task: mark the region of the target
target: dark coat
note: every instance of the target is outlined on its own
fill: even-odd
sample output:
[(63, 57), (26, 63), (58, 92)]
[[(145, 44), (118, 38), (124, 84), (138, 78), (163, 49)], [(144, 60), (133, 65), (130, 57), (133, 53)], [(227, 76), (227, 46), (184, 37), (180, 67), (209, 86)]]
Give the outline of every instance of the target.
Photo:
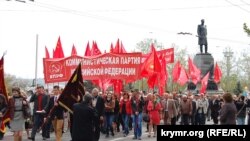
[(133, 97), (132, 96), (131, 101), (132, 114), (136, 114), (134, 113), (137, 112), (142, 113), (143, 111), (144, 105), (145, 103), (143, 98), (142, 97), (139, 99), (137, 101), (135, 97)]
[(196, 101), (193, 101), (192, 99), (192, 115), (195, 115), (197, 111), (197, 108)]
[(95, 108), (99, 117), (102, 116), (104, 116), (104, 106), (105, 108), (104, 104), (104, 100), (101, 96), (97, 96), (96, 108), (95, 106)]
[[(52, 120), (56, 117), (58, 119), (63, 119), (64, 117), (64, 110), (59, 104), (57, 107), (56, 105), (53, 111), (50, 116), (51, 120)], [(50, 112), (54, 106), (55, 103), (54, 98), (56, 97), (52, 96), (49, 101), (48, 112)]]
[(211, 117), (215, 117), (215, 118), (219, 116), (219, 111), (221, 107), (220, 101), (217, 99), (213, 102), (213, 100), (210, 100), (209, 103), (209, 107), (211, 111)]
[(235, 102), (235, 103), (237, 110), (237, 117), (246, 117), (246, 103), (245, 105), (244, 101), (239, 101)]
[(236, 125), (236, 117), (237, 111), (236, 107), (234, 103), (225, 103), (222, 107), (220, 111), (220, 121), (221, 125)]
[(198, 42), (199, 45), (207, 45), (207, 36), (206, 38), (207, 34), (207, 30), (205, 25), (198, 25), (197, 31), (199, 39)]
[(83, 102), (81, 103), (77, 103), (73, 105), (73, 121), (72, 137), (72, 141), (93, 141), (94, 137), (94, 123), (97, 122), (98, 118), (97, 114), (94, 108), (90, 107), (87, 103)]
[[(49, 98), (49, 95), (45, 94), (43, 94), (42, 99), (42, 109), (46, 111), (47, 112), (48, 112), (49, 100), (50, 96)], [(33, 94), (30, 99), (30, 102), (34, 102), (34, 106), (33, 113), (35, 114), (38, 109), (38, 95), (37, 94)]]

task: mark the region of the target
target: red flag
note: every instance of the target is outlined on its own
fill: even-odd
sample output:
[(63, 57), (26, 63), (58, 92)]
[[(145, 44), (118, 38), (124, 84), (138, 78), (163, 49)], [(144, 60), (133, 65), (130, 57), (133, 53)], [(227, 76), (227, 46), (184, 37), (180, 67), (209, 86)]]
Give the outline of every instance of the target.
[(114, 52), (114, 48), (112, 42), (110, 48), (110, 53), (113, 53)]
[(154, 74), (155, 73), (160, 73), (161, 71), (161, 65), (156, 52), (153, 43), (151, 46), (152, 51), (148, 57), (147, 57), (145, 61), (142, 65), (142, 67), (141, 76), (150, 76)]
[(101, 52), (98, 47), (96, 42), (94, 40), (93, 42), (91, 52), (91, 56), (93, 56), (101, 54)]
[(219, 67), (217, 63), (216, 63), (214, 71), (214, 79), (215, 83), (216, 83), (220, 82), (222, 75), (221, 69)]
[(181, 67), (180, 73), (177, 83), (181, 85), (181, 86), (185, 85), (188, 80), (188, 78), (185, 70), (184, 67)]
[(165, 87), (159, 87), (159, 92), (160, 96), (163, 96), (165, 89)]
[(120, 43), (119, 38), (118, 38), (114, 49), (113, 52), (114, 53), (120, 53)]
[(148, 86), (148, 87), (153, 89), (155, 85), (155, 83), (156, 85), (158, 81), (157, 80), (157, 73), (154, 73), (153, 75), (149, 77), (147, 82)]
[(121, 41), (121, 44), (119, 39), (118, 39), (114, 49), (113, 48), (113, 53), (127, 53)]
[(101, 80), (92, 80), (90, 81), (94, 84), (92, 85), (100, 86), (98, 87), (102, 88), (102, 85), (100, 83)]
[(71, 56), (76, 56), (77, 54), (76, 48), (75, 47), (73, 43), (71, 54)]
[(91, 56), (91, 51), (90, 46), (88, 41), (86, 48), (84, 56)]
[(113, 83), (114, 82), (109, 79), (103, 79), (105, 80), (98, 79), (100, 80), (92, 80), (92, 83), (97, 86), (101, 88), (99, 89), (103, 89), (101, 90), (106, 91), (108, 87), (112, 85)]
[(173, 82), (177, 82), (178, 79), (180, 75), (181, 67), (180, 61), (177, 61), (177, 62), (174, 67), (172, 71), (173, 81)]
[(210, 73), (209, 71), (201, 81), (201, 86), (200, 93), (205, 93), (206, 91), (207, 86), (209, 77), (209, 73)]
[(45, 47), (45, 58), (50, 58), (49, 52), (46, 46)]
[(166, 85), (167, 77), (167, 72), (166, 67), (167, 69), (166, 60), (164, 56), (162, 56), (161, 59), (161, 68), (162, 66), (161, 70), (161, 74), (158, 76), (160, 77), (159, 80), (160, 81), (159, 85), (161, 86), (165, 86)]
[(64, 54), (63, 49), (61, 43), (60, 36), (59, 36), (56, 47), (54, 53), (53, 57), (56, 58), (64, 58)]
[(124, 47), (122, 41), (121, 43), (121, 47), (119, 51), (119, 53), (127, 53), (127, 52)]
[(166, 57), (165, 59), (164, 55), (160, 58), (163, 58), (161, 60), (161, 64), (162, 68), (161, 72), (159, 76), (159, 82), (160, 92), (159, 90), (160, 95), (163, 95), (163, 92), (165, 91), (163, 91), (165, 87), (167, 79), (168, 79), (168, 76), (166, 68)]
[(114, 89), (114, 93), (120, 95), (120, 91), (121, 92), (123, 88), (123, 84), (122, 80), (113, 80)]
[(102, 87), (103, 91), (106, 91), (108, 87), (110, 87), (112, 85), (112, 81), (109, 79), (105, 79), (102, 83)]
[(73, 73), (71, 77), (65, 87), (63, 91), (58, 99), (58, 102), (60, 106), (61, 106), (72, 114), (73, 114), (73, 104), (78, 102), (79, 100), (80, 102), (85, 94), (84, 86), (83, 81), (81, 67), (81, 63), (79, 63), (79, 64)]
[[(8, 94), (6, 90), (5, 82), (4, 77), (4, 57), (3, 55), (0, 61), (0, 94), (4, 99), (3, 104), (2, 102), (3, 106), (5, 103), (5, 107), (6, 106), (10, 105), (8, 103)], [(9, 110), (5, 111), (1, 111), (3, 116), (2, 120), (1, 118), (2, 122), (0, 124), (0, 132), (5, 133), (6, 131), (5, 124), (10, 121), (10, 115)]]
[(201, 72), (200, 69), (198, 69), (190, 58), (190, 56), (188, 59), (189, 73), (191, 79), (195, 85), (196, 85), (199, 80), (200, 80), (200, 76)]

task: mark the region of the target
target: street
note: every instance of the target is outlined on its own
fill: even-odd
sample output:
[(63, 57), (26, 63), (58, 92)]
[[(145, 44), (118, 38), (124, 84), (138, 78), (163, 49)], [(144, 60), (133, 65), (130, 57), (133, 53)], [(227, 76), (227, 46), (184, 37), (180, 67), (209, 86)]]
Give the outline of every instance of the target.
[[(100, 139), (99, 141), (124, 141), (124, 140), (128, 141), (132, 141), (133, 135), (133, 131), (132, 129), (127, 137), (123, 137), (123, 136), (122, 132), (115, 133), (115, 135), (114, 137), (110, 136), (107, 138), (106, 139), (105, 134), (101, 134)], [(156, 141), (156, 137), (147, 137), (148, 133), (144, 131), (146, 131), (145, 123), (144, 125), (143, 123), (142, 136), (142, 140), (149, 141)], [(13, 136), (13, 132), (7, 131), (7, 132), (4, 137), (4, 141), (12, 141), (14, 140)], [(70, 141), (71, 139), (69, 129), (67, 132), (63, 134), (63, 136), (62, 141)], [(53, 131), (50, 135), (50, 139), (46, 139), (46, 141), (55, 141), (55, 136)], [(36, 141), (43, 141), (41, 134), (36, 134)], [(23, 132), (23, 141), (31, 141), (27, 139), (27, 135), (26, 132)]]
[[(115, 135), (114, 137), (110, 136), (107, 138), (106, 139), (105, 134), (101, 134), (100, 139), (99, 141), (129, 141), (133, 141), (133, 131), (132, 129), (127, 137), (123, 137), (123, 136), (122, 132), (115, 133)], [(146, 125), (147, 124), (143, 123), (142, 136), (142, 140), (145, 141), (156, 141), (156, 137), (148, 137), (148, 133), (146, 131)], [(13, 132), (7, 131), (6, 135), (5, 133), (4, 141), (12, 141), (14, 140), (13, 136)], [(62, 141), (70, 141), (71, 139), (69, 129), (67, 132), (63, 134), (63, 136)], [(53, 132), (50, 135), (50, 139), (46, 139), (46, 141), (55, 141), (55, 136)], [(41, 134), (36, 134), (36, 141), (43, 141)], [(23, 141), (31, 141), (27, 139), (27, 136), (26, 132), (23, 132)], [(212, 123), (212, 121), (207, 121), (207, 123), (205, 124), (211, 125)], [(177, 123), (179, 123), (178, 121)], [(153, 135), (152, 133), (151, 135)]]

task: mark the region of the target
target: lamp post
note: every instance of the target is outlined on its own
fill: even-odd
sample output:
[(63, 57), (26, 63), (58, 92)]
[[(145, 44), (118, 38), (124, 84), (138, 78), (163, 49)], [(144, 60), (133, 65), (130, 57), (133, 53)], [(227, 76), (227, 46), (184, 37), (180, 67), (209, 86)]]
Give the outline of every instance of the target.
[(230, 47), (227, 47), (223, 53), (225, 58), (226, 58), (226, 73), (227, 71), (226, 80), (227, 80), (226, 83), (226, 90), (229, 90), (228, 86), (229, 80), (230, 72), (232, 68), (232, 65), (230, 61), (233, 55), (233, 52), (232, 52)]

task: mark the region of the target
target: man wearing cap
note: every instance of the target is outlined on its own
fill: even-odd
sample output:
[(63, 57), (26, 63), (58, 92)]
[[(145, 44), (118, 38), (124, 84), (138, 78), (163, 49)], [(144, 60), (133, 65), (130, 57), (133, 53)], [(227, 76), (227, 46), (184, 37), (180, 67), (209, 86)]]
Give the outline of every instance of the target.
[[(41, 126), (43, 123), (45, 119), (45, 115), (48, 109), (47, 110), (49, 103), (49, 95), (45, 94), (45, 91), (43, 86), (42, 85), (38, 85), (36, 89), (36, 94), (32, 95), (31, 99), (30, 97), (30, 102), (34, 102), (34, 107), (33, 111), (34, 115), (34, 122), (31, 134), (31, 137), (28, 138), (33, 141), (35, 140), (35, 136), (37, 131)], [(46, 140), (45, 132), (43, 129), (42, 133), (43, 139)]]

